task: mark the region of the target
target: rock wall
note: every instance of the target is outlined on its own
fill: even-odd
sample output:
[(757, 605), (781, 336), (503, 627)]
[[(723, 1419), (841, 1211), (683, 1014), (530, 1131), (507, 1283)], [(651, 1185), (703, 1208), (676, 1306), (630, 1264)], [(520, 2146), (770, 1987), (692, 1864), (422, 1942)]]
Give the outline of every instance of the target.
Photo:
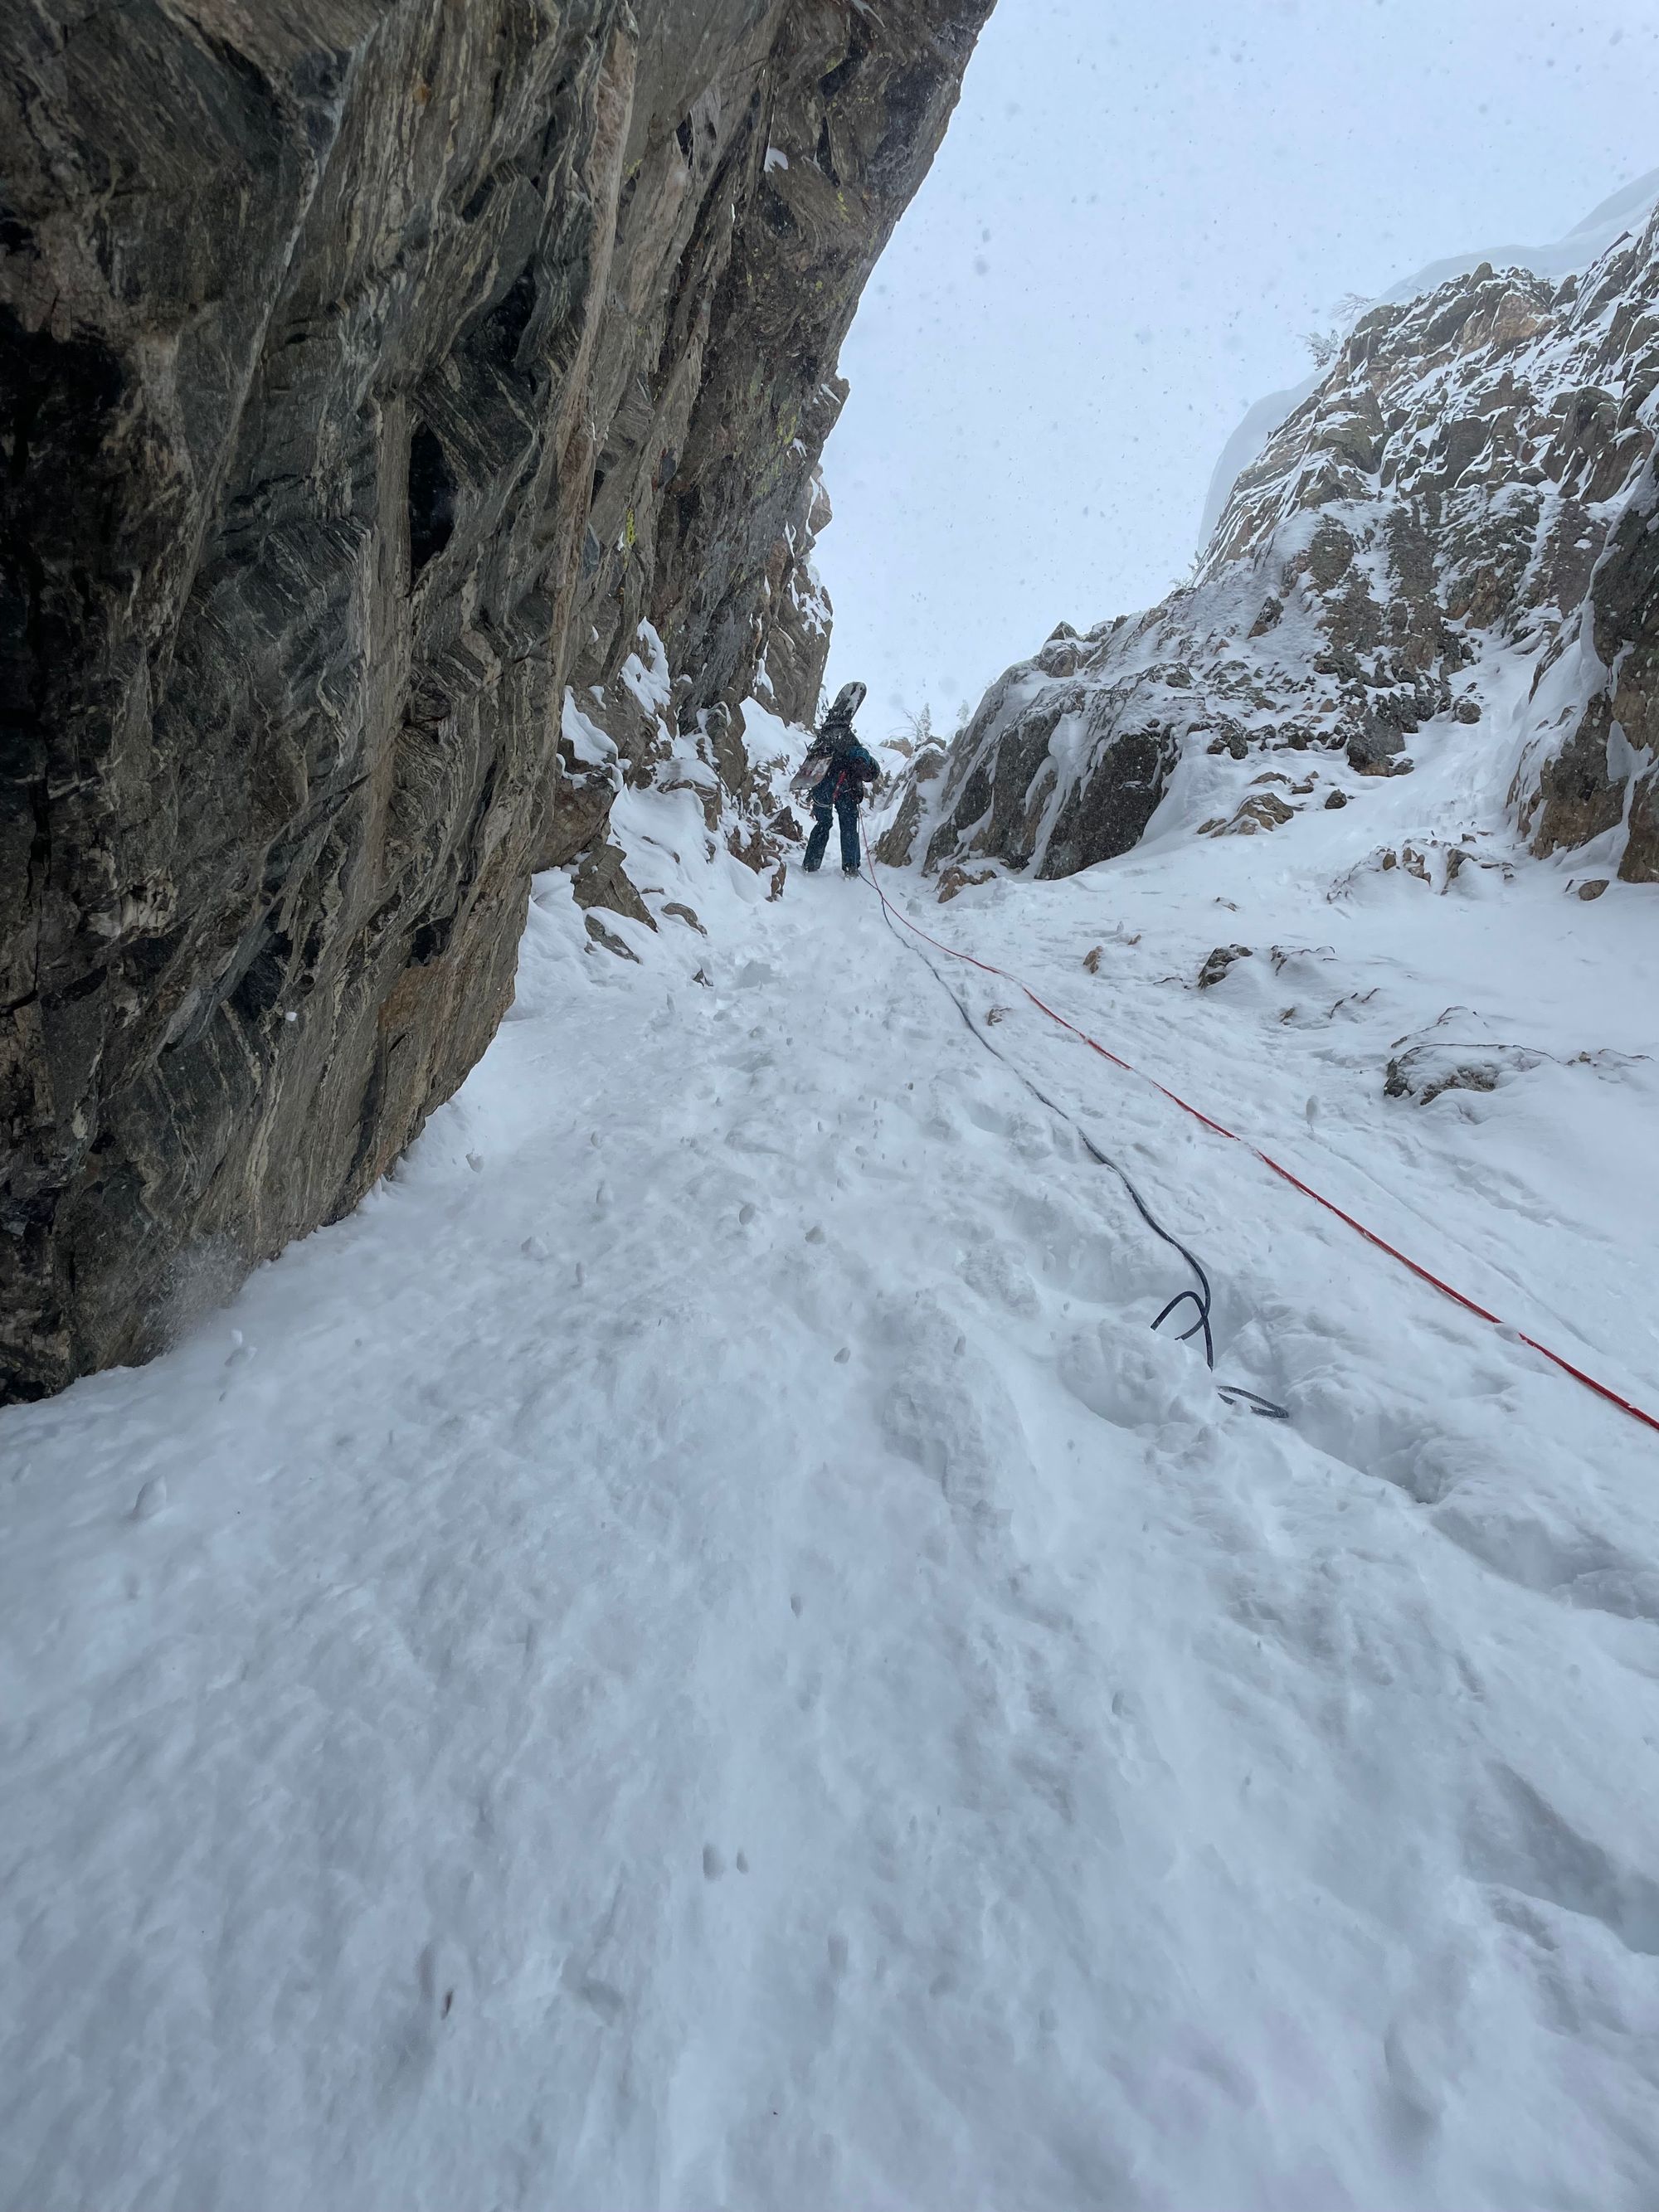
[[(1485, 265), (1413, 301), (1376, 309), (1359, 321), (1329, 372), (1237, 480), (1194, 579), (1146, 614), (1102, 623), (1082, 637), (1066, 626), (994, 686), (945, 762), (912, 776), (881, 852), (896, 864), (919, 855), (953, 888), (975, 862), (1060, 876), (1127, 851), (1142, 837), (1181, 764), (1205, 755), (1203, 830), (1217, 835), (1271, 831), (1307, 804), (1345, 803), (1370, 778), (1407, 772), (1425, 747), (1458, 746), (1469, 758), (1471, 784), (1511, 777), (1509, 802), (1537, 854), (1607, 838), (1601, 859), (1629, 881), (1659, 878), (1659, 214), (1583, 274), (1559, 283)], [(1343, 762), (1343, 791), (1312, 765), (1322, 753)]]
[(810, 712), (823, 665), (809, 553), (817, 454), (843, 398), (835, 362), (861, 285), (940, 138), (988, 0), (491, 0), (41, 1), (7, 11), (0, 64), (0, 1397), (38, 1395), (95, 1366), (148, 1355), (183, 1316), (292, 1237), (352, 1206), (477, 1059), (507, 1006), (532, 868), (603, 844), (603, 805), (560, 781), (560, 702), (570, 680), (615, 692), (643, 619), (666, 641), (686, 721), (705, 727), (762, 680), (782, 712)]
[(1648, 459), (1595, 565), (1579, 628), (1564, 659), (1559, 684), (1539, 687), (1545, 698), (1559, 690), (1566, 702), (1557, 716), (1540, 714), (1540, 734), (1527, 750), (1515, 782), (1522, 824), (1540, 855), (1605, 838), (1618, 843), (1617, 872), (1625, 881), (1659, 883), (1659, 455)]

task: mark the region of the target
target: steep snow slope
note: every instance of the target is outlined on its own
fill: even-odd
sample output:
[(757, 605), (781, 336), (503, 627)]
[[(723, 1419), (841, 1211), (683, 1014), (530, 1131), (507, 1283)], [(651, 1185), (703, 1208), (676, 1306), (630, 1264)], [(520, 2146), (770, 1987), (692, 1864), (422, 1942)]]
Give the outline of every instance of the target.
[[(929, 869), (988, 861), (1063, 876), (1132, 848), (1176, 786), (1203, 800), (1193, 828), (1260, 833), (1290, 817), (1291, 798), (1374, 804), (1375, 780), (1448, 752), (1470, 782), (1510, 784), (1523, 830), (1540, 852), (1602, 842), (1597, 857), (1632, 881), (1659, 878), (1659, 558), (1652, 530), (1659, 356), (1659, 214), (1586, 272), (1561, 284), (1486, 266), (1405, 306), (1381, 307), (1360, 321), (1331, 372), (1239, 477), (1193, 583), (1146, 614), (1100, 623), (1082, 638), (1063, 624), (1036, 658), (1004, 676), (949, 753), (919, 763), (885, 850), (896, 862), (921, 853)], [(1220, 763), (1207, 777), (1190, 773), (1195, 754)], [(1306, 755), (1267, 767), (1263, 752)]]
[[(1095, 2207), (1150, 2212), (1648, 2212), (1659, 2186), (1659, 1455), (1653, 1435), (1451, 1305), (986, 976), (952, 969), (969, 1020), (889, 928), (867, 885), (769, 881), (718, 847), (687, 758), (677, 788), (623, 787), (611, 819), (653, 923), (613, 912), (592, 936), (559, 874), (538, 884), (513, 1013), (476, 1073), (361, 1212), (288, 1252), (168, 1357), (2, 1416), (5, 2008), (0, 2014), (0, 2203), (15, 2211), (228, 2207)], [(1447, 753), (1272, 841), (1170, 839), (1060, 884), (992, 884), (921, 915), (1301, 1170), (1501, 1311), (1628, 1390), (1659, 1398), (1650, 1271), (1659, 1200), (1626, 1167), (1653, 1125), (1659, 918), (1640, 890), (1563, 902), (1564, 861), (1522, 870), (1367, 866), (1427, 823), (1454, 849), (1468, 823)], [(1116, 1157), (1215, 1272), (1220, 1368), (1289, 1407), (1287, 1425), (1228, 1409), (1194, 1354), (1147, 1326), (1187, 1276), (1103, 1170), (979, 1041), (996, 1042)], [(1492, 1087), (1385, 1097), (1379, 1055), (1473, 994), (1500, 1060)], [(1218, 938), (1254, 948), (1201, 990), (1193, 971)]]

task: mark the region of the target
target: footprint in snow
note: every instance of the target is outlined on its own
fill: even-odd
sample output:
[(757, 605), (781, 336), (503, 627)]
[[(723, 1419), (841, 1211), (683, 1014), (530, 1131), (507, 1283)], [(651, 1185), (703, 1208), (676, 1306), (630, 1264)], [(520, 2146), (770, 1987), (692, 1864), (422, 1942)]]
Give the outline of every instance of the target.
[(954, 1519), (980, 1535), (1007, 1525), (1012, 1513), (1000, 1504), (1006, 1484), (1012, 1490), (1030, 1467), (1030, 1453), (1013, 1401), (989, 1368), (981, 1370), (969, 1384), (958, 1371), (944, 1371), (918, 1363), (898, 1378), (882, 1401), (881, 1424), (889, 1445), (938, 1483)]
[[(1563, 1510), (1553, 1513), (1540, 1503), (1513, 1508), (1477, 1492), (1466, 1502), (1448, 1502), (1431, 1516), (1437, 1531), (1495, 1573), (1521, 1587), (1571, 1606), (1603, 1612), (1620, 1618), (1659, 1624), (1659, 1571), (1645, 1556), (1620, 1551), (1596, 1530), (1581, 1525)], [(1470, 1474), (1488, 1473), (1492, 1463), (1491, 1447), (1484, 1447), (1479, 1462), (1471, 1451)]]
[(1659, 1885), (1641, 1863), (1614, 1814), (1604, 1830), (1605, 1842), (1563, 1813), (1520, 1773), (1500, 1763), (1492, 1772), (1493, 1790), (1487, 1804), (1480, 1808), (1467, 1848), (1475, 1878), (1513, 1891), (1561, 1912), (1598, 1921), (1626, 1951), (1641, 1957), (1659, 1958)]
[(586, 1972), (575, 1960), (568, 1960), (561, 1973), (561, 1983), (567, 1991), (608, 2025), (614, 2025), (626, 2012), (626, 2000), (618, 1988)]
[(1091, 1326), (1075, 1334), (1061, 1350), (1058, 1364), (1059, 1378), (1072, 1395), (1099, 1419), (1127, 1430), (1156, 1427), (1173, 1419), (1212, 1419), (1217, 1413), (1213, 1391), (1202, 1363), (1188, 1347), (1137, 1328), (1133, 1329), (1105, 1322)]
[(392, 2103), (417, 2090), (432, 2068), (465, 1978), (466, 1958), (460, 1948), (444, 1937), (424, 1945), (416, 1958), (413, 1999), (401, 1993), (396, 2002), (403, 2018), (380, 2047), (378, 2062), (381, 2097)]
[(1040, 1311), (1040, 1302), (1035, 1284), (1017, 1249), (1006, 1242), (988, 1238), (967, 1243), (959, 1268), (964, 1282), (983, 1297), (1018, 1317), (1030, 1318)]

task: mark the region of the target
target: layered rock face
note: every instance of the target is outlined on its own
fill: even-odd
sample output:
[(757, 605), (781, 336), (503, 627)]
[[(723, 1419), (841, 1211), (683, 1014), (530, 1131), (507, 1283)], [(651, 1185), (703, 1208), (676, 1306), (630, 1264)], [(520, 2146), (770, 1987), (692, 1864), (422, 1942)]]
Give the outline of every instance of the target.
[(988, 0), (273, 0), (246, 10), (209, 0), (41, 0), (9, 14), (0, 68), (0, 1396), (27, 1396), (155, 1347), (191, 1305), (362, 1195), (477, 1058), (507, 1003), (531, 870), (603, 844), (603, 793), (561, 787), (559, 704), (571, 679), (609, 696), (647, 620), (672, 658), (683, 724), (705, 731), (755, 686), (785, 714), (810, 713), (821, 673), (823, 615), (808, 569), (817, 454), (842, 399), (836, 356), (865, 277), (937, 146)]
[(1425, 747), (1462, 746), (1483, 778), (1499, 767), (1522, 830), (1539, 853), (1607, 837), (1607, 860), (1628, 880), (1659, 880), (1659, 506), (1655, 453), (1659, 379), (1659, 215), (1583, 274), (1559, 284), (1486, 266), (1405, 306), (1378, 308), (1359, 322), (1322, 386), (1290, 416), (1235, 487), (1193, 581), (1147, 613), (1077, 634), (1065, 627), (994, 687), (946, 757), (918, 763), (882, 850), (896, 864), (920, 855), (954, 886), (976, 860), (1059, 877), (1128, 850), (1143, 835), (1181, 763), (1203, 753), (1222, 763), (1208, 778), (1211, 833), (1269, 831), (1316, 797), (1308, 761), (1266, 769), (1262, 753), (1337, 754), (1362, 777), (1406, 772)]

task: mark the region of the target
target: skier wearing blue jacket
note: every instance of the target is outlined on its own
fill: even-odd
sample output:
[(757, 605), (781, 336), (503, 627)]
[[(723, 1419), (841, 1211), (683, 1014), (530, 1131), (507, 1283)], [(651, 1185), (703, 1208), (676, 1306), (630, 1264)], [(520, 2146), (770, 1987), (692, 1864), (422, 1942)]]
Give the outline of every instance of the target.
[(858, 822), (859, 808), (868, 790), (880, 777), (879, 764), (859, 742), (852, 721), (866, 693), (864, 684), (844, 685), (816, 737), (805, 764), (794, 780), (794, 787), (807, 796), (816, 823), (808, 840), (803, 866), (805, 873), (818, 871), (828, 845), (833, 816), (839, 821), (842, 873), (852, 878), (860, 872), (861, 860)]

